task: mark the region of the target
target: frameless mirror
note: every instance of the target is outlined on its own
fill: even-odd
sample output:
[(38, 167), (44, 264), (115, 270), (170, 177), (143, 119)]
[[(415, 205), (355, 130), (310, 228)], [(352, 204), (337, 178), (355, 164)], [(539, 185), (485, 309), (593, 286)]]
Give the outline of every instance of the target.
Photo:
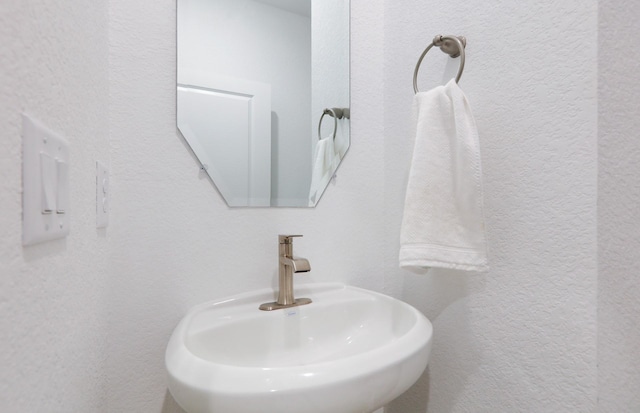
[(349, 74), (349, 0), (177, 0), (177, 126), (198, 160), (229, 206), (279, 206), (314, 207), (335, 173), (350, 145)]

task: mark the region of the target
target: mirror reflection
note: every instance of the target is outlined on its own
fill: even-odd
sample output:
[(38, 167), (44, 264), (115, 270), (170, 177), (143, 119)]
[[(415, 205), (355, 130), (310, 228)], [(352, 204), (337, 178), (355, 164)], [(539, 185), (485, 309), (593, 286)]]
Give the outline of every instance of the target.
[(177, 126), (179, 130), (229, 206), (315, 206), (334, 175), (350, 145), (349, 74), (349, 0), (178, 0)]

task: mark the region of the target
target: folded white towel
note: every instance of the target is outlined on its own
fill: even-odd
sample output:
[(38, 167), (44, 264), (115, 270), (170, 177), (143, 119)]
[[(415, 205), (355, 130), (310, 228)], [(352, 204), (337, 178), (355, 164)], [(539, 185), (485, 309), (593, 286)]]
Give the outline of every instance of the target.
[(456, 82), (452, 80), (444, 86), (416, 94), (414, 100), (414, 113), (417, 119), (415, 145), (407, 188), (401, 231), (400, 267), (416, 272), (421, 272), (431, 267), (435, 267), (474, 271), (483, 271), (488, 269), (486, 240), (485, 233), (479, 140), (475, 122), (468, 101)]
[(312, 167), (312, 176), (309, 195), (309, 205), (313, 206), (319, 199), (334, 173), (341, 159), (340, 155), (336, 153), (335, 142), (332, 134), (318, 141), (315, 147), (313, 159), (314, 163)]

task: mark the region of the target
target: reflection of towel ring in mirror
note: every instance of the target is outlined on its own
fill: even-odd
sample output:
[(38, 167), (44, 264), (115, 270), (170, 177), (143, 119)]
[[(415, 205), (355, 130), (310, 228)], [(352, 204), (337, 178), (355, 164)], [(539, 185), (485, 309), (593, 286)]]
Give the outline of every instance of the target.
[(448, 54), (453, 58), (460, 56), (460, 66), (455, 80), (457, 84), (460, 79), (464, 68), (465, 60), (466, 37), (460, 36), (438, 35), (434, 37), (433, 41), (423, 52), (419, 58), (414, 71), (413, 82), (414, 92), (418, 94), (417, 78), (419, 69), (423, 59), (430, 49), (434, 46), (440, 47), (443, 52)]
[(328, 114), (333, 117), (334, 121), (333, 140), (335, 141), (336, 136), (337, 132), (337, 128), (338, 122), (337, 124), (338, 117), (333, 109), (326, 108), (323, 112), (321, 117), (319, 121), (318, 130), (318, 139), (320, 140), (322, 139), (321, 134), (321, 129), (322, 123), (324, 116)]
[(334, 120), (334, 127), (333, 138), (335, 142), (337, 131), (337, 124), (338, 126), (337, 120), (345, 118), (350, 119), (350, 108), (339, 108), (325, 108), (321, 117), (319, 121), (318, 130), (318, 139), (320, 140), (322, 139), (321, 134), (321, 127), (323, 119), (325, 115), (330, 115)]

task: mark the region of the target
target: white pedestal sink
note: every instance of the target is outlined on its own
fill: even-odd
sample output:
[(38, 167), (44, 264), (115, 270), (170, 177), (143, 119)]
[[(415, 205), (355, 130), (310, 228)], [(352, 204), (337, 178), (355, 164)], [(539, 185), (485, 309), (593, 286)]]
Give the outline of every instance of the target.
[(169, 390), (179, 405), (189, 413), (372, 413), (404, 392), (420, 377), (428, 362), (432, 339), (432, 325), (421, 313), (406, 303), (375, 292), (339, 284), (316, 284), (296, 287), (296, 296), (312, 298), (312, 304), (275, 311), (260, 311), (257, 306), (274, 298), (272, 290), (262, 290), (201, 304), (191, 309), (174, 330), (166, 351), (166, 364), (169, 380)]

